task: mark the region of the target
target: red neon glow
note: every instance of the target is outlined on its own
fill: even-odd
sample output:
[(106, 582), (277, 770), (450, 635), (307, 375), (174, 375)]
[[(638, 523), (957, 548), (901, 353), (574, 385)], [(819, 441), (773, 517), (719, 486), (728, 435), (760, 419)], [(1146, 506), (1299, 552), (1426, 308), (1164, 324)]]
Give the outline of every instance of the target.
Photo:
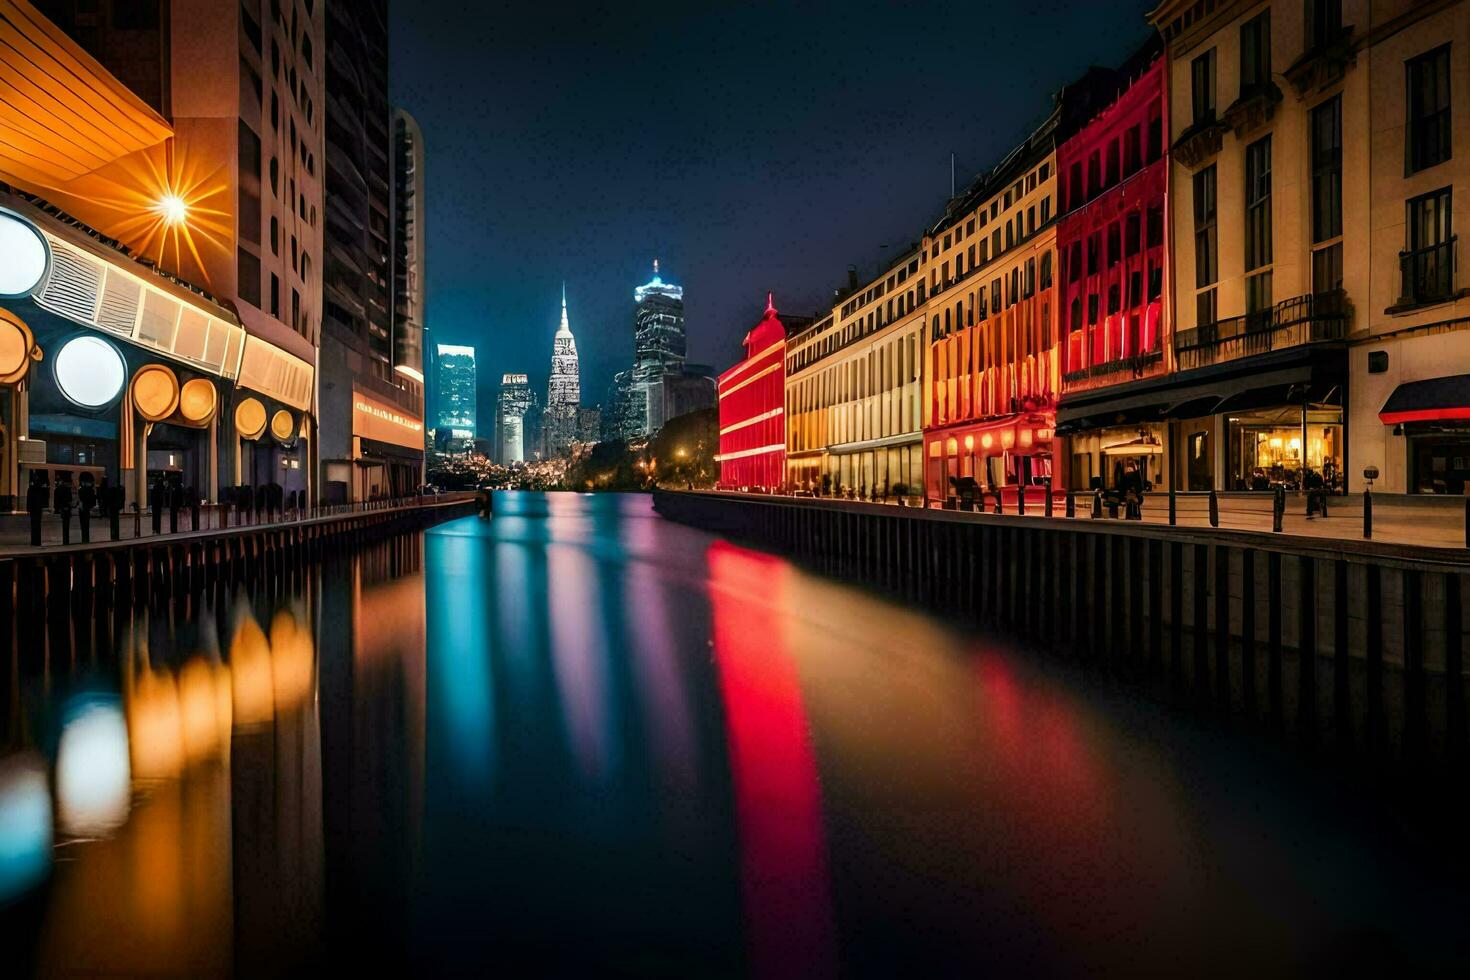
[(776, 411), (784, 406), (785, 330), (769, 294), (763, 319), (745, 336), (746, 359), (723, 373), (719, 380), (720, 455), (721, 459), (720, 487), (728, 488), (755, 487), (769, 489), (777, 488), (784, 482), (785, 458), (784, 413)]
[(1452, 406), (1427, 409), (1408, 410), (1393, 412), (1384, 411), (1379, 413), (1380, 421), (1387, 425), (1395, 425), (1413, 422), (1450, 421), (1459, 420), (1470, 420), (1470, 406)]
[(829, 872), (817, 764), (809, 736), (797, 669), (780, 633), (760, 629), (760, 624), (780, 621), (764, 597), (784, 593), (790, 571), (780, 560), (718, 541), (708, 549), (716, 663), (723, 700), (741, 854), (742, 893), (753, 977), (824, 977), (835, 972)]

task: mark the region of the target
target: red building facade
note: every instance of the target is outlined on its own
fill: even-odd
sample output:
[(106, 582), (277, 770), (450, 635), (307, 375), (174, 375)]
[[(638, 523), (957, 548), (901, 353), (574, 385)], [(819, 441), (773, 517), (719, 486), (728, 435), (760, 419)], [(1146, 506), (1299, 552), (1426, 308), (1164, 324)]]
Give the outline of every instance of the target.
[(769, 296), (763, 319), (745, 336), (746, 359), (722, 374), (718, 379), (720, 436), (719, 440), (720, 488), (725, 489), (750, 489), (773, 490), (783, 485), (785, 465), (785, 429), (784, 406), (786, 329)]
[(1110, 487), (1130, 459), (1143, 470), (1148, 480), (1163, 489), (1164, 428), (1158, 417), (1131, 419), (1101, 409), (1094, 418), (1085, 415), (1087, 403), (1116, 395), (1118, 386), (1167, 373), (1170, 368), (1166, 346), (1169, 291), (1167, 109), (1166, 61), (1158, 44), (1150, 44), (1118, 73), (1120, 90), (1116, 98), (1057, 150), (1059, 211), (1057, 242), (1063, 338), (1061, 348), (1061, 432), (1067, 433), (1067, 484), (1082, 490), (1096, 477)]

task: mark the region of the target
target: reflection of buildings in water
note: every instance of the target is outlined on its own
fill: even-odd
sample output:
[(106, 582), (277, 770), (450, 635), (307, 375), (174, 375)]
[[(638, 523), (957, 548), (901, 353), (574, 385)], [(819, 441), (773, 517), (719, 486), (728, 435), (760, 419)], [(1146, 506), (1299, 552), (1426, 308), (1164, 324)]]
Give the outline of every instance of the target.
[[(798, 673), (781, 629), (787, 613), (791, 603), (784, 593), (792, 569), (779, 559), (717, 541), (708, 550), (715, 658), (723, 698), (740, 845), (743, 900), (754, 976), (833, 976), (836, 967), (828, 859), (817, 761), (809, 735)], [(776, 624), (763, 630), (757, 624)]]
[[(212, 619), (200, 619), (201, 647), (174, 669), (149, 652), (146, 620), (123, 631), (121, 704), (92, 694), (67, 709), (58, 748), (56, 788), (57, 828), (74, 839), (46, 899), (46, 916), (36, 955), (39, 972), (225, 974), (250, 963), (249, 949), (267, 949), (316, 935), (321, 899), (320, 771), (316, 756), (314, 653), (311, 635), (299, 609), (276, 616), (268, 639), (243, 604), (237, 608), (227, 664), (220, 659)], [(28, 798), (7, 784), (0, 792), (0, 810)], [(272, 746), (263, 758), (251, 748), (256, 745)], [(232, 738), (237, 748), (231, 770)]]
[(44, 881), (51, 867), (53, 813), (44, 760), (37, 752), (26, 751), (0, 759), (0, 908), (21, 898)]
[(553, 547), (547, 549), (548, 586), (544, 590), (551, 630), (551, 656), (566, 734), (584, 779), (600, 784), (617, 776), (620, 761), (609, 688), (608, 637), (617, 633), (603, 617), (602, 591), (597, 561), (583, 548)]

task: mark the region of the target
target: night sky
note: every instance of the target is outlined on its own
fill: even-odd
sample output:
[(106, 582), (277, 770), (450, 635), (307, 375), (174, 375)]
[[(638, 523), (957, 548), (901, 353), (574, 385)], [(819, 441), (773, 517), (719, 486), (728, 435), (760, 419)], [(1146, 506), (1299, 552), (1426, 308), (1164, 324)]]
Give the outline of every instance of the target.
[(1147, 37), (1150, 2), (1127, 0), (931, 3), (753, 3), (497, 4), (458, 0), (391, 0), (392, 98), (420, 121), (428, 151), (428, 318), (434, 342), (473, 344), (479, 351), (481, 430), (488, 436), (495, 388), (503, 371), (527, 372), (543, 400), (563, 277), (581, 360), (584, 404), (602, 403), (612, 376), (632, 358), (633, 287), (648, 280), (656, 256), (666, 280), (684, 285), (690, 358), (723, 369), (739, 358), (741, 337), (759, 317), (768, 289), (783, 312), (812, 314), (845, 279), (849, 263), (870, 274), (942, 212), (950, 187), (950, 153), (956, 154), (957, 186), (993, 164), (1049, 112), (1051, 93), (1093, 64), (1117, 64)]

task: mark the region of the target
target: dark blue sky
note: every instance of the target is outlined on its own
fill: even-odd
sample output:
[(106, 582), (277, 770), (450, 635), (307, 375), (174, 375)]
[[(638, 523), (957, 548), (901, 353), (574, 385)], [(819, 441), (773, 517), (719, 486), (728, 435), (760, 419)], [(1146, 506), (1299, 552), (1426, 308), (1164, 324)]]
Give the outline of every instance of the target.
[(479, 350), (483, 430), (500, 374), (526, 371), (543, 398), (563, 277), (581, 360), (584, 403), (602, 402), (612, 375), (632, 357), (632, 289), (649, 278), (651, 259), (659, 257), (665, 278), (684, 285), (691, 359), (725, 368), (739, 356), (742, 335), (759, 317), (768, 288), (783, 312), (811, 314), (843, 282), (850, 262), (869, 271), (938, 215), (949, 193), (950, 152), (956, 153), (959, 184), (992, 164), (1046, 114), (1053, 91), (1092, 64), (1116, 64), (1147, 36), (1148, 3), (1137, 0), (925, 3), (753, 3), (497, 4), (461, 0), (392, 0), (392, 98), (415, 115), (425, 134), (428, 174), (428, 316), (436, 342), (471, 343)]

